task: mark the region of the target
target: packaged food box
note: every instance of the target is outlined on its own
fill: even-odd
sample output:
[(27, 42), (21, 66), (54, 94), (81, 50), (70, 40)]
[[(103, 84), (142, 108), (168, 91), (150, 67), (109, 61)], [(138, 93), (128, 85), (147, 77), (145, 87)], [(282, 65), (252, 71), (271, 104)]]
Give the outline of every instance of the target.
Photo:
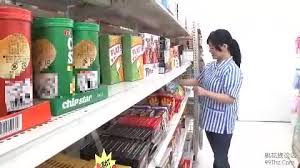
[(170, 39), (164, 37), (160, 37), (160, 50), (159, 67), (159, 73), (162, 74), (166, 73), (172, 70), (172, 63), (171, 65), (172, 60), (173, 50), (171, 52), (170, 43)]
[[(103, 147), (108, 153), (112, 152), (112, 154), (113, 160), (117, 160), (117, 164), (127, 165), (132, 167), (133, 168), (143, 168), (147, 167), (148, 163), (148, 156), (150, 149), (151, 145), (150, 142), (145, 142), (137, 140), (127, 139), (110, 136), (101, 136), (101, 140), (103, 145)], [(116, 145), (108, 145), (107, 141), (111, 143)]]
[(140, 36), (143, 40), (143, 47), (144, 53), (143, 58), (144, 64), (147, 64), (158, 63), (159, 54), (160, 46), (160, 40), (159, 36), (154, 35), (146, 33), (141, 33)]
[(124, 81), (123, 63), (122, 58), (123, 51), (122, 50), (122, 38), (121, 36), (111, 35), (101, 35), (100, 38), (100, 59), (101, 73), (102, 83), (108, 85), (118, 83)]
[(128, 34), (124, 34), (122, 42), (123, 42), (123, 57), (124, 71), (125, 81), (134, 81), (139, 80), (144, 78), (144, 71), (143, 56), (144, 52), (143, 47), (143, 42), (141, 37), (137, 36), (132, 36)]
[(9, 113), (27, 108), (33, 105), (32, 65), (31, 52), (31, 31), (32, 15), (30, 11), (18, 7), (6, 6), (0, 6), (0, 25), (1, 29), (0, 36), (0, 49), (1, 53), (0, 58), (0, 117), (8, 114)]
[(73, 31), (74, 39), (74, 73), (76, 77), (76, 92), (84, 92), (98, 88), (100, 83), (100, 73), (99, 50), (99, 35), (100, 27), (98, 24), (92, 23), (79, 22), (75, 22)]
[(175, 68), (179, 68), (181, 66), (181, 62), (180, 49), (180, 45), (175, 45), (177, 46), (173, 46), (173, 52), (174, 62)]
[(73, 73), (73, 37), (72, 32), (73, 24), (73, 20), (66, 18), (38, 18), (34, 20), (33, 29), (33, 59), (35, 83), (34, 87), (35, 93), (39, 98), (46, 99), (53, 99), (57, 97), (69, 96), (75, 94), (75, 79)]
[(150, 75), (158, 74), (159, 69), (158, 66), (158, 61), (160, 57), (160, 37), (158, 36), (146, 33), (141, 33), (140, 36), (143, 40), (143, 47), (144, 55), (143, 53), (144, 71), (144, 76), (147, 77), (152, 76)]
[(168, 71), (174, 70), (176, 68), (175, 63), (174, 49), (175, 50), (172, 46), (172, 48), (170, 48), (169, 54), (169, 58), (170, 59), (166, 60), (168, 64), (167, 65)]

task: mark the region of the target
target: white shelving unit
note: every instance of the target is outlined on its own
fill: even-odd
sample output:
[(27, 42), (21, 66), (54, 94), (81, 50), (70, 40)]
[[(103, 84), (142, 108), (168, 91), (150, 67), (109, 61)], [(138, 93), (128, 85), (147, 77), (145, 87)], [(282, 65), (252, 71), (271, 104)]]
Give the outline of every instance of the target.
[[(29, 168), (37, 166), (85, 136), (138, 102), (185, 72), (190, 63), (188, 63), (181, 67), (164, 75), (160, 75), (147, 79), (130, 83), (124, 83), (112, 86), (109, 88), (109, 92), (114, 92), (114, 95), (102, 101), (64, 115), (57, 117), (53, 117), (51, 121), (43, 125), (30, 130), (10, 139), (2, 141), (0, 144), (0, 168), (24, 167)], [(180, 117), (183, 111), (181, 108), (181, 113), (174, 117), (174, 124), (179, 122)], [(118, 93), (113, 89), (117, 88), (119, 93)], [(32, 156), (30, 160), (28, 160), (28, 156)], [(174, 129), (171, 125), (171, 129)]]
[(172, 138), (175, 131), (177, 127), (181, 117), (185, 109), (185, 107), (187, 103), (188, 97), (184, 97), (186, 98), (182, 101), (181, 106), (178, 113), (175, 114), (172, 119), (170, 123), (170, 125), (166, 136), (165, 136), (157, 149), (157, 151), (154, 155), (154, 156), (149, 165), (148, 168), (154, 168), (161, 163), (164, 155)]
[[(18, 167), (31, 168), (37, 166), (66, 148), (101, 126), (155, 91), (184, 73), (191, 64), (188, 63), (173, 71), (163, 75), (159, 75), (143, 80), (135, 82), (127, 82), (109, 86), (109, 98), (102, 101), (74, 111), (58, 117), (53, 117), (49, 122), (31, 129), (0, 142), (0, 168), (9, 168)], [(33, 10), (36, 16), (61, 16), (65, 15), (79, 20), (94, 19), (110, 24), (129, 28), (136, 31), (160, 35), (171, 38), (188, 36), (189, 32), (179, 22), (158, 0), (61, 0), (16, 0), (17, 4)], [(175, 115), (172, 121), (168, 135), (163, 141), (155, 158), (151, 163), (157, 162), (164, 153), (184, 110), (187, 101), (187, 97), (183, 102), (181, 107), (179, 113)]]
[(44, 0), (40, 1), (36, 0), (17, 0), (23, 3), (32, 5), (37, 6), (43, 9), (57, 11), (65, 11), (69, 8), (69, 13), (72, 17), (80, 20), (84, 20), (88, 18), (99, 19), (103, 22), (132, 29), (141, 32), (150, 33), (158, 35), (162, 35), (170, 38), (179, 37), (189, 36), (189, 32), (179, 22), (158, 0), (83, 0), (79, 1), (75, 0), (55, 0)]

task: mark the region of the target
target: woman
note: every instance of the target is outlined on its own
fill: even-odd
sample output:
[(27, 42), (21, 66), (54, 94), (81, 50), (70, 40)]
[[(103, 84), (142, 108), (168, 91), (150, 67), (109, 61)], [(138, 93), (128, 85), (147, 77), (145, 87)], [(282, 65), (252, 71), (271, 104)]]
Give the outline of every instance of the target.
[(229, 32), (223, 29), (221, 29), (211, 32), (207, 40), (207, 44), (209, 45), (209, 50), (213, 58), (217, 61), (207, 64), (197, 79), (187, 79), (180, 82), (183, 85), (194, 86), (193, 90), (195, 95), (199, 96), (199, 99), (202, 106), (202, 119), (201, 126), (206, 132), (207, 137), (214, 153), (214, 168), (229, 168), (230, 166), (228, 160), (228, 152), (235, 124), (235, 120), (237, 119), (238, 99), (240, 89), (242, 82), (242, 74), (240, 69), (241, 57), (239, 46), (236, 40), (234, 40)]

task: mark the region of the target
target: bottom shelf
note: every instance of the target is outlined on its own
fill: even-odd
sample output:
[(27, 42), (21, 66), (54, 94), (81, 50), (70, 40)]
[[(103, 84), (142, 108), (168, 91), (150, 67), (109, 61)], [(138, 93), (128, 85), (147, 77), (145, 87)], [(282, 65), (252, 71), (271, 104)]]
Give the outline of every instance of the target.
[(176, 160), (172, 163), (175, 163), (170, 167), (174, 168), (178, 168), (179, 164), (183, 154), (183, 150), (185, 142), (187, 135), (187, 131), (186, 129), (182, 129), (183, 134), (181, 135), (180, 140), (179, 146), (177, 151), (176, 152), (177, 154), (173, 157), (175, 157), (174, 160)]

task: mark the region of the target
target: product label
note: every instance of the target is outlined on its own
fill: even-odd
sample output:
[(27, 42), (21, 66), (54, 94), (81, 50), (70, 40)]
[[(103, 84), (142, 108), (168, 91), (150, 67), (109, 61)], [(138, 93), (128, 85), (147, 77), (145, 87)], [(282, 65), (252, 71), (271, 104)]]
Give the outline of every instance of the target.
[(116, 160), (112, 160), (112, 154), (111, 152), (108, 156), (105, 151), (104, 149), (101, 156), (102, 157), (97, 156), (97, 154), (95, 154), (95, 168), (116, 168), (115, 161), (116, 163)]
[(58, 77), (56, 73), (43, 73), (39, 74), (36, 74), (35, 77), (35, 86), (34, 84), (35, 91), (40, 98), (48, 99), (52, 99), (58, 96)]
[(112, 66), (118, 58), (119, 57), (122, 55), (122, 48), (121, 44), (117, 44), (109, 48), (109, 54), (110, 62), (110, 66)]
[(14, 33), (1, 40), (0, 41), (0, 78), (12, 79), (21, 74), (21, 72), (25, 71), (29, 64), (30, 60), (30, 46), (28, 41), (24, 35), (19, 33)]
[(90, 67), (95, 60), (97, 55), (97, 49), (93, 42), (88, 40), (83, 40), (79, 42), (79, 43), (75, 45), (74, 50), (74, 64), (76, 69), (86, 69)]
[(85, 96), (81, 98), (75, 99), (77, 98), (74, 98), (67, 100), (62, 103), (62, 108), (65, 109), (66, 109), (77, 106), (78, 105), (82, 105), (80, 104), (86, 103), (90, 101), (91, 101), (91, 100), (93, 96), (91, 95), (87, 96)]
[(82, 92), (92, 90), (98, 88), (98, 72), (96, 71), (82, 71), (77, 74), (77, 85), (78, 89)]
[(5, 101), (8, 113), (9, 112), (20, 110), (32, 106), (33, 101), (33, 97), (32, 84), (31, 80), (27, 78), (23, 81), (5, 81)]
[(40, 39), (33, 42), (33, 63), (34, 69), (38, 72), (48, 69), (49, 67), (54, 61), (56, 57), (56, 50), (54, 45), (47, 39)]
[(143, 55), (143, 46), (141, 45), (137, 45), (131, 48), (131, 62), (133, 63)]
[(3, 138), (4, 137), (12, 134), (22, 130), (22, 114), (20, 114), (14, 117), (3, 120), (0, 121), (0, 138)]

